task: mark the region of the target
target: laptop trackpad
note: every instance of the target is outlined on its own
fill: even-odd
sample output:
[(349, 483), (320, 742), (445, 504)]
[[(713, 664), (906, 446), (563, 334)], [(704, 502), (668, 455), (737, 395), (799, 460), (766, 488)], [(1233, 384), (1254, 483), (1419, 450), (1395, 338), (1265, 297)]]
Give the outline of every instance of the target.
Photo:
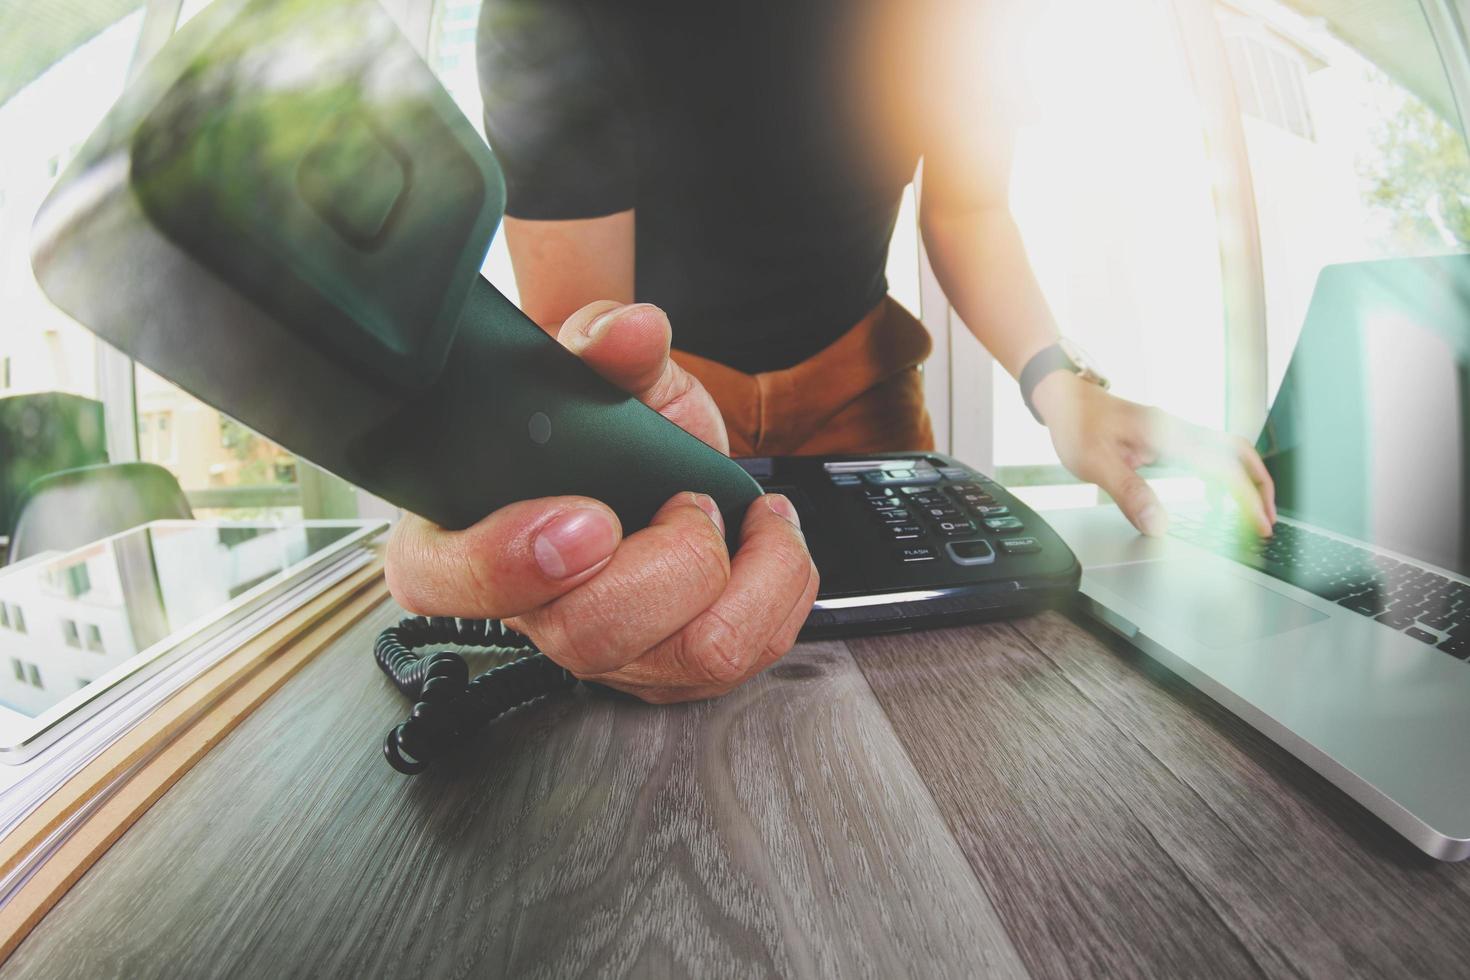
[[(1247, 643), (1327, 619), (1327, 615), (1227, 571), (1216, 562), (1202, 563), (1180, 560), (1161, 560), (1087, 569), (1087, 578), (1172, 625), (1187, 632), (1200, 643), (1212, 647), (1224, 647)], [(1146, 632), (1145, 624), (1136, 624)]]

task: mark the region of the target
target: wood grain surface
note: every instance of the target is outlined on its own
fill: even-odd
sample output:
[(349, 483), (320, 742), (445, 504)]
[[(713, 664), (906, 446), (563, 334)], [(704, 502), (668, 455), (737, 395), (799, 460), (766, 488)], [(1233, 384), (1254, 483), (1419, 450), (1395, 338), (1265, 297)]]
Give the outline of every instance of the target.
[(457, 762), (412, 780), (391, 773), (380, 757), (381, 737), (405, 707), (370, 664), (367, 642), (397, 612), (389, 606), (368, 619), (288, 684), (177, 784), (77, 884), (5, 965), (5, 976), (860, 976), (1441, 977), (1470, 975), (1470, 866), (1430, 861), (1305, 766), (1143, 656), (1056, 613), (1012, 623), (803, 646), (761, 678), (720, 702), (664, 709), (582, 691), (503, 719)]
[[(72, 795), (72, 804), (92, 807), (91, 812), (0, 909), (0, 961), (4, 960), (95, 862), (196, 763), (318, 653), (364, 615), (382, 605), (388, 595), (380, 561), (360, 570), (297, 610), (184, 687), (55, 794), (53, 801)], [(90, 800), (82, 805), (75, 794), (78, 780), (92, 787)], [(93, 768), (101, 766), (114, 777), (102, 786), (94, 779)], [(113, 751), (137, 758), (135, 764), (123, 770)], [(10, 836), (25, 834), (23, 823)], [(159, 747), (147, 753), (149, 742)]]
[(529, 976), (610, 975), (785, 976), (1024, 975), (1021, 958), (843, 644), (804, 645), (761, 678), (719, 702), (666, 709), (582, 691), (512, 715), (495, 726), (459, 762), (410, 780), (389, 770), (379, 752), (383, 734), (405, 709), (370, 661), (370, 638), (398, 612), (385, 607), (314, 662), (183, 778), (68, 894), (5, 965), (6, 976)]
[(1118, 640), (1086, 634), (1064, 617), (1053, 615), (1016, 623), (1018, 630), (1055, 662), (1072, 684), (1198, 798), (1222, 827), (1209, 841), (1166, 833), (1174, 824), (1165, 812), (1148, 818), (1196, 886), (1271, 971), (1314, 976), (1470, 976), (1470, 862), (1446, 864), (1427, 857), (1303, 763), (1159, 665)]
[(1311, 770), (1141, 654), (1096, 636), (1056, 613), (1014, 623), (851, 642), (853, 653), (997, 908), (1019, 954), (1036, 976), (1464, 976), (1470, 973), (1470, 865), (1442, 865), (1423, 856)]

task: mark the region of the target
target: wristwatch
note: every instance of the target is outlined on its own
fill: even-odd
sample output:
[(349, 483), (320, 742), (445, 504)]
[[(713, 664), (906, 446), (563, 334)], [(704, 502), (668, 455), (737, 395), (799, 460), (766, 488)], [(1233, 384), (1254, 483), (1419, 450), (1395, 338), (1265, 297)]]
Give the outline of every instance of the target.
[(1104, 389), (1109, 388), (1109, 381), (1094, 368), (1081, 348), (1066, 338), (1059, 338), (1057, 342), (1041, 350), (1026, 363), (1019, 377), (1019, 384), (1024, 403), (1038, 423), (1045, 424), (1032, 399), (1034, 390), (1041, 380), (1057, 370), (1071, 371), (1083, 380), (1095, 384)]

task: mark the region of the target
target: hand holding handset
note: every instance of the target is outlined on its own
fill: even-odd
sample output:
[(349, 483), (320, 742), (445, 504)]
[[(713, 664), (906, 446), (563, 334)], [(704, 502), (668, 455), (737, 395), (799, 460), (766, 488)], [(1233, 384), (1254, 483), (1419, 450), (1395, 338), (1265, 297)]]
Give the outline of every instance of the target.
[(48, 197), (36, 222), (33, 265), (49, 297), (108, 342), (199, 398), (354, 484), (449, 528), (462, 528), (513, 501), (564, 494), (590, 496), (611, 505), (628, 532), (644, 526), (663, 503), (682, 490), (707, 492), (720, 506), (732, 544), (759, 486), (735, 463), (607, 382), (551, 338), (478, 274), (504, 208), (504, 184), (493, 155), (375, 0), (217, 0), (169, 42), (106, 118)]

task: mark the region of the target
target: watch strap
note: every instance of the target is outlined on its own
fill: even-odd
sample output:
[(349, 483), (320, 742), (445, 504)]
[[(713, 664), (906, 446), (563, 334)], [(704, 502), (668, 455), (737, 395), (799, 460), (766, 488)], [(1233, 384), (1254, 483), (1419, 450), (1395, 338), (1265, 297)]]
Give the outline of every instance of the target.
[(1081, 374), (1081, 369), (1063, 349), (1059, 343), (1053, 343), (1035, 354), (1025, 365), (1020, 374), (1018, 382), (1024, 403), (1038, 423), (1045, 424), (1032, 399), (1033, 392), (1041, 380), (1055, 371), (1063, 370)]

